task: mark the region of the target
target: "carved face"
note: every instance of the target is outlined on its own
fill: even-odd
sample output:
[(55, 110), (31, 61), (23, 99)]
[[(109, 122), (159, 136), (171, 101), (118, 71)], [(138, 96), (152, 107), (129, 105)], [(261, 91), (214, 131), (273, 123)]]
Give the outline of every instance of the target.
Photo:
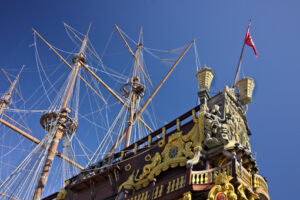
[(178, 153), (178, 147), (176, 146), (172, 146), (174, 147), (170, 148), (168, 155), (170, 159), (171, 157), (171, 159), (175, 157), (176, 157), (176, 156)]

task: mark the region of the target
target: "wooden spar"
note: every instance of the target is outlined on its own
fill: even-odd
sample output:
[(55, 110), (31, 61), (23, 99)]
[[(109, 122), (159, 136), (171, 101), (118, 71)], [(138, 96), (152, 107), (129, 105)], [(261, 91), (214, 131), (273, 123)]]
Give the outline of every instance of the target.
[[(129, 51), (132, 56), (132, 58), (133, 56), (136, 62), (138, 59), (135, 55), (127, 42), (121, 32), (116, 24), (114, 25), (119, 34), (124, 42)], [(150, 80), (145, 72), (143, 68), (140, 64), (141, 63), (137, 62), (138, 65), (145, 77), (151, 86), (152, 88), (153, 86)]]
[(139, 65), (139, 56), (142, 44), (140, 41), (141, 41), (142, 30), (142, 26), (140, 29), (140, 32), (138, 42), (136, 53), (135, 58), (136, 58), (135, 61), (133, 76), (134, 77), (138, 74), (136, 74), (137, 72), (137, 65)]
[(7, 115), (3, 113), (2, 114), (2, 115), (14, 123), (26, 130), (31, 133), (33, 132), (29, 129), (25, 127), (21, 124), (16, 121)]
[(80, 165), (66, 156), (57, 151), (56, 152), (56, 156), (57, 156), (71, 164), (78, 168), (78, 169), (82, 170), (86, 169)]
[[(133, 122), (134, 124), (136, 121), (140, 116), (149, 104), (153, 98), (159, 90), (163, 84), (164, 84), (166, 80), (174, 70), (183, 57), (189, 49), (195, 40), (195, 38), (186, 48), (179, 58), (177, 60), (169, 71), (158, 86), (139, 111), (135, 116)], [(126, 128), (120, 137), (119, 137), (117, 141), (110, 150), (107, 156), (108, 157), (115, 151), (116, 147), (120, 144), (122, 140), (125, 137), (127, 130)]]
[(9, 199), (16, 200), (17, 200), (17, 199), (5, 194), (0, 192), (0, 196), (3, 196)]
[[(33, 31), (49, 48), (66, 64), (72, 71), (73, 67), (56, 51), (52, 46), (52, 45), (47, 42), (36, 30), (32, 28)], [(80, 74), (79, 77), (93, 92), (102, 100), (107, 104), (107, 103), (101, 95), (97, 92), (96, 91)]]
[(4, 124), (6, 126), (16, 132), (28, 139), (37, 144), (41, 143), (39, 142), (41, 141), (37, 139), (29, 134), (18, 128), (6, 121), (1, 118), (0, 119), (0, 123)]
[(101, 100), (102, 98), (102, 100), (106, 105), (107, 103), (107, 101), (103, 98), (105, 97), (103, 97), (89, 84), (85, 79), (81, 78), (81, 77), (80, 75), (81, 80), (96, 94)]
[(82, 62), (81, 63), (81, 64), (95, 79), (109, 91), (113, 96), (123, 104), (124, 104), (124, 103), (123, 99), (116, 94), (108, 85), (93, 72), (88, 66), (88, 65)]
[(169, 71), (161, 82), (157, 87), (150, 97), (148, 99), (143, 106), (136, 115), (135, 118), (135, 122), (137, 117), (138, 119), (140, 116), (146, 108), (150, 102), (151, 102), (153, 98), (170, 75), (176, 67), (186, 53), (194, 42), (196, 40), (194, 39), (193, 39), (190, 44), (189, 44), (181, 55), (177, 60)]
[[(123, 99), (108, 86), (105, 82), (90, 69), (87, 64), (86, 64), (82, 62), (81, 63), (82, 65), (94, 78), (110, 92), (114, 97), (124, 105), (125, 103)], [(151, 132), (153, 132), (153, 130), (147, 125), (145, 121), (140, 118), (139, 117), (139, 121)]]
[(130, 139), (132, 130), (134, 117), (135, 111), (135, 104), (137, 99), (137, 95), (133, 89), (133, 85), (135, 81), (138, 85), (139, 83), (140, 82), (133, 79), (135, 79), (139, 80), (136, 73), (137, 73), (137, 66), (139, 62), (139, 55), (141, 46), (140, 41), (142, 32), (142, 28), (141, 28), (139, 37), (138, 44), (136, 52), (136, 57), (133, 74), (131, 81), (132, 82), (130, 92), (132, 94), (128, 95), (131, 96), (130, 108), (128, 118), (127, 125), (127, 129), (126, 133), (125, 138), (124, 148), (128, 147), (130, 143)]
[[(55, 134), (51, 142), (49, 147), (44, 165), (41, 174), (36, 188), (34, 193), (33, 200), (40, 200), (44, 191), (53, 162), (55, 156), (55, 152), (57, 151), (58, 144), (64, 133), (65, 122), (69, 112), (67, 106), (69, 102), (71, 94), (72, 93), (81, 63), (80, 60), (84, 59), (84, 53), (86, 46), (88, 38), (88, 36), (86, 35), (83, 42), (79, 52), (75, 58), (73, 70), (74, 70), (74, 72), (70, 81), (67, 87), (66, 93), (60, 110), (61, 115), (59, 119), (56, 121), (61, 121), (59, 125), (61, 126), (57, 129)], [(56, 122), (56, 125), (58, 125), (58, 122)]]
[[(1, 123), (9, 128), (23, 136), (33, 142), (37, 144), (41, 143), (40, 142), (40, 140), (36, 138), (22, 130), (18, 128), (6, 121), (1, 118), (0, 119), (0, 123)], [(80, 169), (81, 170), (85, 169), (83, 167), (77, 163), (66, 156), (57, 151), (56, 152), (56, 156), (57, 156)]]

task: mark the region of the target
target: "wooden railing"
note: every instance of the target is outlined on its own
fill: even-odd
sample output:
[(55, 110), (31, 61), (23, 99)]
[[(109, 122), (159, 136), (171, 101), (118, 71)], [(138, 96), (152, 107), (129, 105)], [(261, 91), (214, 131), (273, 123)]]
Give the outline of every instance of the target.
[(215, 174), (223, 173), (226, 172), (226, 174), (231, 176), (232, 174), (232, 162), (230, 162), (221, 167), (209, 169), (210, 170), (196, 171), (192, 171), (191, 183), (194, 184), (200, 185), (205, 184), (209, 184), (214, 183), (214, 178)]
[(261, 189), (265, 190), (266, 193), (268, 193), (268, 186), (264, 178), (257, 174), (256, 173), (253, 177), (254, 181), (254, 185), (253, 183), (254, 188), (263, 188)]
[(252, 175), (252, 174), (245, 169), (241, 164), (234, 160), (231, 161), (233, 162), (230, 162), (222, 166), (223, 167), (213, 168), (208, 170), (196, 171), (192, 171), (190, 183), (195, 185), (199, 185), (212, 184), (215, 182), (214, 178), (215, 174), (223, 173), (226, 172), (226, 174), (231, 176), (235, 178), (236, 177), (238, 178), (245, 183), (251, 188), (253, 189), (258, 188), (262, 189), (267, 195), (268, 193), (268, 186), (264, 178), (257, 174)]
[(249, 173), (244, 167), (240, 167), (242, 166), (238, 163), (236, 163), (236, 172), (239, 177), (243, 180), (250, 186), (254, 185), (253, 184), (253, 182), (251, 173)]

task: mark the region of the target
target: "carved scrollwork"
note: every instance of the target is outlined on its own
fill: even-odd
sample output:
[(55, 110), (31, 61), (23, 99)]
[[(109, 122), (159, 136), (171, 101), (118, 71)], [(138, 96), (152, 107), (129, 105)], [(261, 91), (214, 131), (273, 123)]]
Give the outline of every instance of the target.
[[(170, 167), (173, 168), (179, 166), (185, 166), (188, 160), (194, 157), (196, 151), (200, 151), (202, 148), (202, 142), (204, 138), (204, 116), (201, 112), (198, 119), (194, 120), (195, 123), (193, 127), (186, 135), (182, 136), (182, 131), (178, 131), (174, 133), (168, 137), (168, 142), (166, 143), (162, 152), (156, 152), (151, 159), (151, 163), (144, 165), (142, 172), (139, 175), (139, 169), (135, 175), (131, 175), (126, 182), (125, 182), (120, 186), (134, 189), (138, 190), (142, 187), (146, 187), (151, 181), (163, 171), (167, 171)], [(145, 157), (152, 157), (149, 154)], [(165, 141), (164, 139), (160, 141)]]

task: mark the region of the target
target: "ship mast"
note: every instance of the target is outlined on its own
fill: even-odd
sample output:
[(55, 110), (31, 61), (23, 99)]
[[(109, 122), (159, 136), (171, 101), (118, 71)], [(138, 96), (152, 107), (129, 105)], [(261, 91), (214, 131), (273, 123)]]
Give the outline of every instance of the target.
[(139, 57), (141, 49), (142, 44), (141, 41), (142, 28), (141, 27), (139, 38), (136, 52), (135, 57), (136, 57), (135, 62), (133, 74), (131, 81), (129, 84), (130, 86), (130, 90), (129, 99), (131, 96), (131, 99), (129, 109), (129, 115), (127, 123), (127, 130), (125, 138), (124, 148), (128, 147), (130, 143), (130, 138), (134, 121), (135, 109), (135, 105), (138, 98), (141, 98), (143, 93), (144, 93), (145, 87), (141, 84), (140, 83), (140, 78), (141, 77), (137, 76), (137, 67), (139, 63)]
[[(141, 120), (140, 116), (141, 116), (144, 111), (149, 104), (165, 82), (174, 70), (184, 56), (190, 48), (193, 43), (194, 43), (195, 39), (193, 39), (188, 45), (173, 65), (169, 71), (150, 96), (136, 114), (133, 115), (133, 117), (132, 121), (130, 121), (129, 126), (127, 126), (123, 133), (122, 133), (114, 144), (110, 149), (107, 155), (106, 154), (106, 158), (112, 155), (112, 154), (115, 150), (117, 147), (122, 141), (125, 136), (128, 138), (128, 130), (133, 128), (131, 126), (135, 123), (137, 119)], [(145, 74), (143, 69), (139, 62), (138, 63), (138, 59), (133, 52), (125, 39), (117, 25), (115, 25), (115, 27), (126, 46), (133, 57), (135, 58), (137, 66), (139, 66), (141, 70), (150, 84), (152, 85), (150, 81)], [(125, 140), (125, 148), (127, 142)], [(143, 45), (137, 45), (139, 46), (137, 47), (141, 46)]]
[(14, 81), (12, 82), (10, 87), (9, 90), (4, 97), (5, 98), (1, 98), (0, 101), (1, 104), (0, 109), (0, 115), (1, 115), (6, 106), (10, 104), (9, 99), (11, 98), (13, 90), (14, 90), (17, 83), (19, 79), (20, 75), (24, 68), (24, 67), (23, 65), (20, 71)]
[[(42, 196), (51, 168), (57, 147), (60, 140), (64, 134), (71, 134), (75, 132), (77, 128), (77, 123), (72, 120), (68, 115), (71, 111), (67, 106), (69, 102), (71, 93), (72, 93), (77, 75), (82, 62), (86, 63), (85, 62), (84, 52), (86, 48), (88, 37), (88, 33), (84, 39), (79, 53), (75, 56), (74, 56), (72, 60), (74, 64), (73, 67), (74, 72), (70, 82), (68, 85), (64, 99), (60, 109), (58, 113), (47, 113), (41, 117), (41, 124), (45, 130), (49, 131), (53, 128), (58, 127), (49, 147), (47, 155), (46, 160), (42, 169), (42, 172), (40, 176), (39, 181), (34, 194), (33, 200), (40, 200)], [(55, 123), (52, 125), (51, 121)]]

